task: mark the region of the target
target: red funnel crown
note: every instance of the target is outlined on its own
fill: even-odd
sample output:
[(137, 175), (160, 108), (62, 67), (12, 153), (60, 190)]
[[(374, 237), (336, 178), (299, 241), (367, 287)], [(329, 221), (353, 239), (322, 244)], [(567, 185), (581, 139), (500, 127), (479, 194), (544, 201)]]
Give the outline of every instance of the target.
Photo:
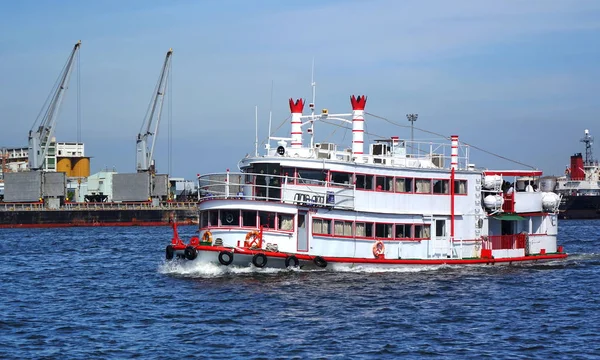
[(356, 98), (353, 94), (351, 97), (351, 102), (353, 110), (364, 110), (366, 103), (367, 97), (363, 95), (362, 96), (360, 95), (357, 97)]
[(291, 113), (302, 113), (304, 105), (304, 103), (303, 99), (299, 99), (294, 103), (293, 99), (291, 98), (290, 97), (289, 102)]

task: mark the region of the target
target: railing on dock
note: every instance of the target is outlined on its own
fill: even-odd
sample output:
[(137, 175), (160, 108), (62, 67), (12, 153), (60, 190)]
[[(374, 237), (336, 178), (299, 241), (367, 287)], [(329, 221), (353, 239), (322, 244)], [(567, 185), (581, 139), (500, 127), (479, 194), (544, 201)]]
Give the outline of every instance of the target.
[(176, 202), (167, 201), (154, 205), (150, 202), (124, 202), (120, 203), (108, 202), (68, 202), (55, 209), (47, 209), (45, 204), (41, 202), (29, 203), (4, 203), (0, 202), (0, 211), (67, 211), (65, 210), (86, 211), (113, 210), (167, 210), (188, 209), (193, 210), (197, 208), (197, 202)]

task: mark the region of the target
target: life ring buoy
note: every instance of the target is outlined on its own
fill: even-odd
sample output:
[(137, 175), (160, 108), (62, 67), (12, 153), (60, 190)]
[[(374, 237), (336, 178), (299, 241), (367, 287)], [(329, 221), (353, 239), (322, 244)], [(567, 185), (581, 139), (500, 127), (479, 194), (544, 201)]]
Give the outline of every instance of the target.
[(252, 263), (255, 267), (260, 268), (262, 268), (266, 266), (268, 260), (266, 256), (264, 254), (260, 253), (256, 254), (255, 254), (252, 259)]
[(246, 238), (245, 236), (244, 246), (248, 248), (259, 247), (260, 239), (260, 234), (258, 231), (254, 230), (247, 233)]
[(293, 255), (289, 255), (285, 260), (285, 266), (286, 268), (291, 266), (294, 267), (298, 267), (299, 265), (299, 261), (297, 257)]
[(203, 235), (202, 238), (202, 242), (211, 243), (212, 245), (212, 232), (211, 234), (210, 230), (206, 230)]
[(324, 268), (327, 266), (327, 261), (323, 258), (319, 256), (316, 256), (313, 260), (313, 261), (317, 267)]
[(233, 261), (234, 256), (232, 252), (228, 251), (221, 251), (219, 254), (218, 259), (221, 264), (226, 266), (230, 265)]
[(174, 257), (174, 249), (172, 245), (168, 245), (165, 250), (165, 254), (166, 260), (172, 260)]
[(377, 258), (382, 258), (385, 252), (385, 246), (383, 242), (384, 241), (379, 240), (377, 241), (376, 241), (372, 248), (374, 257)]
[(192, 260), (196, 259), (197, 255), (197, 251), (194, 247), (190, 246), (187, 246), (184, 251), (184, 254), (187, 260)]

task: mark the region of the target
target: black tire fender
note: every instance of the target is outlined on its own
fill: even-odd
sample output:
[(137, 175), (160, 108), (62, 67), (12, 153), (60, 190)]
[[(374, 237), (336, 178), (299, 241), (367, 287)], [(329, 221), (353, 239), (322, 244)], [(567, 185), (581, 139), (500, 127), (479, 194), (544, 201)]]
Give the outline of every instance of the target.
[(293, 255), (289, 256), (285, 259), (285, 264), (286, 268), (291, 266), (294, 267), (298, 267), (299, 265), (299, 261), (297, 257)]
[(255, 254), (252, 259), (252, 263), (255, 267), (260, 268), (262, 268), (266, 266), (268, 259), (265, 254), (259, 253), (257, 254)]
[(174, 257), (174, 253), (175, 253), (174, 249), (172, 245), (167, 245), (165, 251), (165, 256), (166, 260), (172, 260)]
[(234, 255), (232, 252), (228, 251), (221, 251), (218, 256), (219, 263), (225, 266), (226, 266), (230, 265), (233, 261), (234, 259)]
[(197, 251), (194, 247), (190, 246), (187, 246), (184, 251), (185, 258), (189, 260), (193, 260), (196, 259), (197, 255)]
[(313, 260), (313, 261), (317, 267), (323, 268), (327, 267), (327, 261), (323, 258), (319, 256), (316, 256)]

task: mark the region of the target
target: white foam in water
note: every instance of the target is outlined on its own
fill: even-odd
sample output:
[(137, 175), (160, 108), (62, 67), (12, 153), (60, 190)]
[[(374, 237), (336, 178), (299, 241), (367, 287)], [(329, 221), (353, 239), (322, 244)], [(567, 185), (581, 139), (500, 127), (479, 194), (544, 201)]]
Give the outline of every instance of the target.
[(449, 267), (449, 265), (409, 265), (398, 267), (383, 267), (375, 265), (363, 264), (357, 265), (335, 264), (331, 264), (331, 270), (338, 272), (372, 273), (401, 273), (412, 272), (435, 271), (440, 269)]
[(223, 266), (212, 263), (185, 261), (174, 261), (170, 262), (166, 261), (158, 266), (159, 273), (170, 275), (199, 276), (202, 277), (216, 277), (228, 274), (276, 273), (283, 272), (289, 272), (291, 269), (258, 268), (251, 266), (244, 267), (230, 266)]
[(451, 267), (448, 265), (411, 265), (399, 267), (384, 267), (366, 264), (355, 265), (345, 264), (334, 264), (330, 263), (327, 269), (314, 269), (304, 270), (296, 268), (283, 269), (267, 268), (257, 268), (253, 266), (242, 267), (232, 266), (227, 267), (212, 263), (183, 261), (166, 261), (158, 266), (159, 273), (170, 275), (180, 275), (193, 277), (197, 276), (202, 277), (216, 277), (228, 274), (252, 274), (256, 273), (269, 274), (273, 274), (285, 272), (320, 272), (327, 271), (357, 273), (401, 273), (414, 272), (435, 271), (441, 269)]

